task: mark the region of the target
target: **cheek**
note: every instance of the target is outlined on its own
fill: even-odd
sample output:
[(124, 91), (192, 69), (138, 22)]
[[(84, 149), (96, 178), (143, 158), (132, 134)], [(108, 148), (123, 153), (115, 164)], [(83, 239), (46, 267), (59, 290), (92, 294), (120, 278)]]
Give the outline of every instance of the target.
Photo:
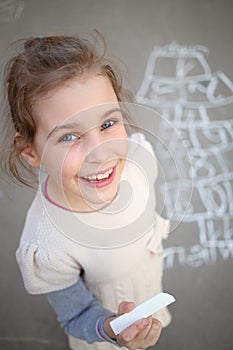
[(67, 160), (67, 153), (66, 151), (59, 148), (49, 145), (47, 145), (43, 152), (42, 159), (42, 164), (45, 168), (50, 176), (52, 176), (57, 182), (61, 179), (63, 171), (66, 169), (67, 165), (66, 166)]
[(125, 141), (121, 141), (120, 145), (119, 143), (118, 146), (118, 154), (119, 158), (123, 159), (121, 160), (125, 160), (127, 159), (128, 149), (128, 143), (125, 139)]
[(53, 157), (48, 155), (49, 156), (44, 157), (44, 159), (43, 164), (46, 169), (48, 173), (55, 181), (60, 183), (61, 181), (63, 169), (63, 163), (62, 159), (57, 157)]
[(111, 148), (114, 148), (115, 152), (116, 153), (120, 156), (124, 157), (127, 155), (128, 151), (128, 136), (125, 128), (123, 125), (120, 127), (113, 133), (109, 139), (109, 144)]
[(78, 175), (79, 172), (83, 162), (83, 157), (75, 150), (69, 150), (71, 151), (67, 152), (63, 159), (63, 161), (61, 165), (61, 173), (63, 178), (73, 177)]
[(118, 151), (119, 156), (122, 158), (126, 159), (128, 152), (128, 137), (126, 133), (125, 128), (118, 137), (118, 140), (116, 140), (116, 146), (115, 146)]

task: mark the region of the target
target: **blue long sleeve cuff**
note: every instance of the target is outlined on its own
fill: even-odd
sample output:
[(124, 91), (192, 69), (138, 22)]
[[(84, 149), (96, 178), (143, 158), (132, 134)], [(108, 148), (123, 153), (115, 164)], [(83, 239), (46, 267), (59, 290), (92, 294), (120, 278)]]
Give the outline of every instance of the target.
[(108, 341), (116, 345), (118, 345), (115, 341), (108, 337), (103, 328), (103, 324), (105, 319), (114, 315), (114, 313), (102, 307), (94, 296), (92, 295), (83, 282), (82, 278), (78, 278), (80, 279), (73, 285), (62, 290), (52, 292), (45, 294), (46, 298), (57, 314), (57, 318), (66, 333), (75, 337), (86, 341), (89, 343), (105, 341)]

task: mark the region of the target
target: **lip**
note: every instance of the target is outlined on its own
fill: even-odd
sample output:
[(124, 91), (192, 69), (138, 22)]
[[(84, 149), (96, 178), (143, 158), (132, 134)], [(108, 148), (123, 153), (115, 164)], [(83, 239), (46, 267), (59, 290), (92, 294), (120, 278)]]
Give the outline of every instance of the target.
[(114, 167), (110, 167), (110, 168), (104, 170), (97, 173), (96, 174), (96, 175), (105, 173), (111, 169), (113, 169), (112, 173), (110, 174), (108, 178), (101, 180), (97, 180), (92, 182), (85, 179), (86, 178), (80, 177), (79, 176), (79, 180), (86, 184), (87, 185), (91, 187), (98, 188), (102, 188), (107, 186), (112, 183), (115, 177), (116, 173), (116, 164)]

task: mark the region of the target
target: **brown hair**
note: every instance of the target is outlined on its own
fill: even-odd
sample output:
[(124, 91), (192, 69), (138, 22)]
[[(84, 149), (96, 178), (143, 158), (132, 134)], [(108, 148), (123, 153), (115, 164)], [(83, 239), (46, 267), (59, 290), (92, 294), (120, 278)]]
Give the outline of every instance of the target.
[[(5, 80), (8, 103), (8, 113), (6, 113), (6, 134), (5, 145), (8, 145), (8, 152), (4, 151), (4, 156), (1, 163), (2, 167), (14, 181), (16, 180), (26, 185), (31, 186), (35, 181), (36, 177), (33, 169), (22, 158), (21, 153), (27, 145), (33, 142), (36, 130), (36, 126), (33, 117), (32, 109), (35, 99), (60, 86), (66, 81), (71, 79), (78, 78), (90, 72), (97, 72), (102, 75), (108, 77), (119, 101), (132, 101), (132, 97), (130, 93), (122, 87), (122, 76), (118, 67), (114, 62), (106, 57), (106, 44), (103, 36), (97, 33), (102, 42), (102, 53), (97, 49), (98, 45), (86, 40), (71, 36), (53, 36), (30, 38), (24, 41), (24, 46), (21, 52), (10, 59), (5, 69)], [(19, 138), (15, 137), (16, 131), (20, 136)]]

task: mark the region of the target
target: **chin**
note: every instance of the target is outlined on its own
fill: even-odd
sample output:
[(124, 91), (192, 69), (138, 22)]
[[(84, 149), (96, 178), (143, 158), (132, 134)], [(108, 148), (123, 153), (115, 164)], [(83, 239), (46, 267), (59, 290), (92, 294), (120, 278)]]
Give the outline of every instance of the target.
[(107, 193), (103, 194), (100, 193), (98, 197), (90, 199), (90, 201), (88, 200), (86, 200), (88, 204), (95, 206), (100, 206), (98, 207), (104, 206), (108, 204), (114, 200), (117, 194), (117, 191), (112, 191), (111, 193)]

